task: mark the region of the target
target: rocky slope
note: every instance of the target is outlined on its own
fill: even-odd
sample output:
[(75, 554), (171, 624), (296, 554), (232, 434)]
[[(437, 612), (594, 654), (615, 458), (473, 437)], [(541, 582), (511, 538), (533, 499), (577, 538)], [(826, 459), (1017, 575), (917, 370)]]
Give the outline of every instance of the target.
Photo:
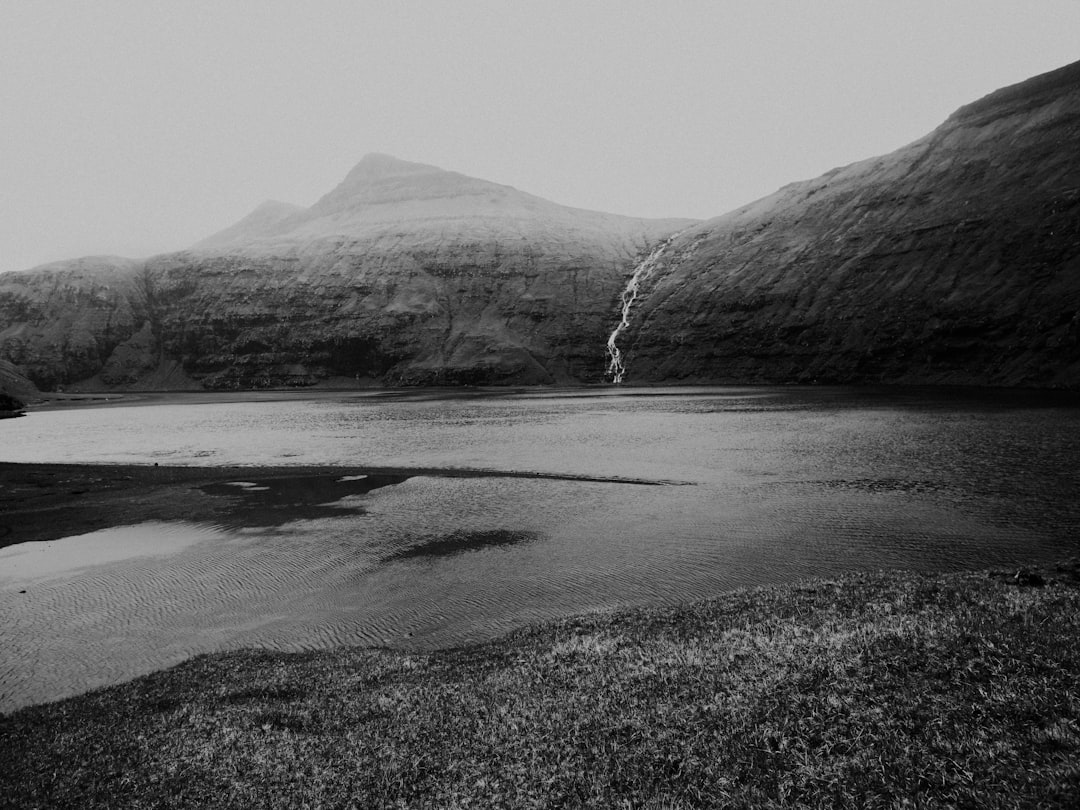
[(789, 185), (769, 197), (682, 232), (664, 252), (631, 317), (631, 325), (622, 338), (628, 382), (665, 380), (936, 383), (1080, 388), (1080, 62), (991, 94), (961, 109), (930, 135), (889, 155), (838, 168), (817, 179)]
[(80, 383), (83, 387), (181, 387), (240, 388), (356, 381), (389, 384), (536, 383), (600, 380), (612, 304), (637, 256), (659, 238), (690, 223), (686, 220), (643, 220), (563, 207), (505, 186), (382, 155), (369, 155), (332, 191), (308, 209), (267, 202), (242, 221), (186, 251), (154, 257), (144, 262), (107, 258), (76, 260), (0, 277), (0, 352), (44, 388)]

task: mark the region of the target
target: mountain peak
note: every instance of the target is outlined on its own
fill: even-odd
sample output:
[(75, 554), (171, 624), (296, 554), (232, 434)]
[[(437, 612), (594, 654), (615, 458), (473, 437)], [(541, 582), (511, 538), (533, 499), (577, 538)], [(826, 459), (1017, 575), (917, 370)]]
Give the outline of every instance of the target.
[(405, 161), (386, 154), (372, 153), (363, 157), (338, 186), (318, 201), (310, 210), (320, 216), (348, 209), (423, 200), (444, 199), (480, 194), (505, 187), (426, 164)]
[(369, 153), (361, 159), (345, 178), (344, 185), (350, 185), (388, 179), (444, 172), (440, 168), (431, 165), (406, 161), (387, 154), (379, 153)]

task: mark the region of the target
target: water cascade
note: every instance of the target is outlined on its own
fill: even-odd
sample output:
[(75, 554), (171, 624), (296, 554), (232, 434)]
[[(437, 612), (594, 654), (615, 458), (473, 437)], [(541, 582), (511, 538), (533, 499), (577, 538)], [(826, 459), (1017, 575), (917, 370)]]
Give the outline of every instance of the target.
[(621, 321), (609, 337), (607, 344), (607, 352), (610, 359), (606, 373), (611, 376), (613, 384), (620, 384), (626, 371), (623, 355), (617, 345), (618, 338), (630, 325), (630, 312), (633, 304), (638, 296), (641, 284), (650, 277), (658, 265), (661, 256), (676, 237), (680, 235), (681, 231), (661, 241), (637, 266), (621, 295)]

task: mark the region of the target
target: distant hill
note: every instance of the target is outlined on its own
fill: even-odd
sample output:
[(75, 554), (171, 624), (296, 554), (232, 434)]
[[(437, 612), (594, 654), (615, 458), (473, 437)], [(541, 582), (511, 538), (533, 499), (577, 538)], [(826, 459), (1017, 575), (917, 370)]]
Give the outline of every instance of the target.
[(269, 199), (237, 223), (197, 243), (194, 248), (198, 250), (213, 250), (231, 246), (240, 246), (265, 237), (271, 236), (286, 228), (289, 220), (296, 217), (306, 211), (302, 207)]

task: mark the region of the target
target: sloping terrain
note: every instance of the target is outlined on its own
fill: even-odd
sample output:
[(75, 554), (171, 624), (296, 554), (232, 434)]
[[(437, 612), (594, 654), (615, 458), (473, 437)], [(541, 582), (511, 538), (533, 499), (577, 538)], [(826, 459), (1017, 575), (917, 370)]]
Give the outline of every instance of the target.
[(628, 381), (661, 380), (936, 383), (1080, 388), (1080, 62), (994, 93), (961, 109), (930, 135), (889, 155), (838, 168), (817, 179), (790, 185), (770, 196), (681, 233), (666, 250), (635, 309), (623, 341)]

